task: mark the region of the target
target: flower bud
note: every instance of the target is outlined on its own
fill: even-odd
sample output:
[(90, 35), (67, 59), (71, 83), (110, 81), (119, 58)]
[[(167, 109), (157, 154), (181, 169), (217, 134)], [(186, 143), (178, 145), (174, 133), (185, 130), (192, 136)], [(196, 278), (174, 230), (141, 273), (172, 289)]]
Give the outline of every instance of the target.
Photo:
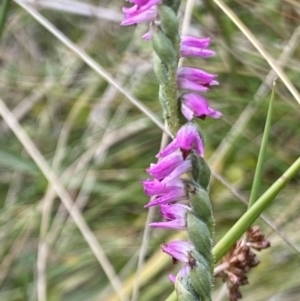
[(204, 157), (198, 156), (194, 153), (196, 152), (191, 152), (189, 156), (190, 159), (192, 163), (192, 177), (195, 182), (199, 184), (205, 190), (207, 190), (209, 185), (211, 172), (206, 162), (203, 158)]
[(179, 45), (178, 20), (173, 10), (169, 7), (165, 5), (160, 5), (158, 8), (158, 12), (161, 23), (160, 25), (163, 32), (173, 43), (177, 40)]
[(190, 276), (192, 285), (197, 294), (200, 298), (198, 298), (202, 301), (211, 301), (211, 295), (212, 281), (210, 271), (206, 266), (197, 261), (195, 267), (191, 269)]
[(212, 214), (212, 208), (208, 193), (203, 189), (200, 187), (193, 186), (193, 191), (192, 195), (190, 192), (190, 201), (192, 205), (192, 207), (195, 213), (200, 219), (206, 223), (211, 234), (212, 235), (213, 228), (214, 224), (214, 222)]
[(192, 213), (191, 212), (187, 212), (187, 225), (189, 237), (191, 241), (195, 247), (203, 256), (210, 264), (212, 260), (212, 242), (210, 232), (206, 224)]
[(153, 27), (153, 34), (152, 39), (153, 47), (156, 53), (160, 59), (162, 63), (163, 64), (167, 66), (171, 66), (177, 63), (176, 54), (175, 50), (171, 41), (160, 29), (156, 28)]
[[(153, 66), (154, 72), (157, 78), (161, 84), (164, 84), (168, 82), (168, 71), (167, 66), (163, 65), (160, 59), (156, 53), (154, 53), (154, 64)], [(165, 106), (164, 105), (164, 110), (166, 110)]]

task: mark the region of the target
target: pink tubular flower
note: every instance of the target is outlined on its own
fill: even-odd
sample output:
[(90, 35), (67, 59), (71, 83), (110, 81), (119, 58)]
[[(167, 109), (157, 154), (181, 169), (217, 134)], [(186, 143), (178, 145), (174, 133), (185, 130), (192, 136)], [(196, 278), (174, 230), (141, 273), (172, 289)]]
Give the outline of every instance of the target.
[(135, 5), (131, 7), (124, 7), (123, 9), (124, 15), (125, 13), (124, 19), (125, 20), (121, 22), (121, 25), (125, 26), (132, 25), (144, 22), (148, 22), (153, 21), (157, 18), (157, 10), (155, 5), (162, 1), (163, 0), (132, 0), (131, 3), (135, 3)]
[(207, 48), (210, 44), (210, 38), (199, 38), (191, 36), (189, 36), (185, 35), (181, 37), (181, 46), (185, 46), (201, 48)]
[(187, 211), (191, 209), (189, 206), (181, 204), (174, 204), (170, 205), (161, 205), (161, 209), (160, 212), (163, 217), (168, 221), (164, 222), (159, 222), (151, 223), (148, 225), (152, 227), (167, 228), (182, 230), (186, 230), (187, 225), (186, 217)]
[(152, 33), (151, 28), (149, 31), (145, 33), (142, 37), (142, 39), (146, 41), (150, 41), (152, 37)]
[(180, 67), (177, 74), (179, 78), (185, 78), (189, 80), (196, 81), (202, 84), (207, 84), (213, 81), (217, 76), (218, 75), (208, 73), (200, 69), (195, 68), (191, 67)]
[(148, 179), (142, 182), (144, 189), (145, 194), (151, 197), (152, 196), (160, 195), (169, 193), (170, 192), (175, 189), (175, 190), (181, 187), (182, 186), (177, 184), (179, 183), (173, 183), (169, 185), (168, 186), (161, 182), (155, 179), (153, 180)]
[(130, 3), (133, 3), (137, 5), (138, 9), (142, 10), (146, 10), (154, 6), (162, 1), (163, 0), (129, 0)]
[(162, 251), (166, 253), (173, 257), (174, 259), (182, 262), (188, 264), (190, 259), (190, 254), (188, 254), (196, 248), (191, 244), (191, 243), (183, 241), (175, 241), (165, 244), (162, 245)]
[(143, 181), (142, 183), (144, 187), (144, 192), (149, 196), (154, 196), (167, 194), (173, 191), (180, 190), (184, 190), (184, 186), (183, 182), (179, 179), (178, 178), (168, 182), (164, 182), (156, 180), (157, 179)]
[(176, 135), (175, 139), (160, 152), (158, 153), (157, 157), (161, 157), (161, 158), (166, 156), (177, 150), (178, 148), (182, 151), (184, 156), (186, 156), (193, 150), (195, 150), (196, 154), (203, 157), (204, 153), (204, 146), (196, 125), (192, 123), (187, 123), (180, 128)]
[(152, 21), (156, 19), (157, 15), (156, 8), (154, 7), (151, 8), (145, 11), (139, 12), (141, 11), (137, 10), (136, 11), (132, 13), (128, 13), (124, 10), (123, 10), (125, 14), (125, 20), (121, 22), (121, 25), (125, 26), (137, 24), (139, 23)]
[(191, 36), (182, 36), (181, 39), (180, 48), (181, 56), (184, 57), (210, 57), (216, 54), (215, 53), (215, 52), (211, 50), (205, 49), (209, 46), (210, 42), (210, 38), (198, 38)]
[(180, 48), (180, 53), (181, 57), (210, 57), (215, 55), (215, 52), (211, 50), (208, 49), (198, 48), (199, 47), (183, 46), (181, 43)]
[(181, 100), (182, 102), (181, 110), (183, 115), (185, 116), (187, 120), (191, 121), (194, 117), (197, 117), (201, 119), (205, 119), (207, 115), (213, 118), (218, 118), (222, 116), (220, 112), (210, 108), (205, 98), (195, 93), (187, 93), (183, 95)]
[(160, 181), (156, 179), (152, 180), (147, 180), (143, 182), (144, 189), (145, 193), (149, 196), (154, 196), (150, 201), (145, 207), (150, 207), (163, 204), (166, 204), (178, 201), (185, 200), (187, 197), (187, 193), (185, 188), (185, 184), (183, 182), (179, 177), (186, 172), (191, 169), (191, 160), (183, 160), (176, 168)]
[(155, 164), (151, 164), (147, 171), (150, 175), (159, 180), (162, 179), (168, 175), (178, 166), (182, 163), (183, 163), (183, 157), (181, 151), (176, 151), (178, 152), (174, 152), (168, 156), (165, 157), (157, 163)]
[[(180, 48), (180, 56), (183, 57), (210, 57), (215, 55), (215, 52), (211, 50), (205, 49), (209, 46), (210, 40), (209, 38), (205, 38), (201, 39), (195, 37), (189, 36), (183, 36), (181, 37)], [(143, 39), (147, 41), (151, 40), (152, 36), (152, 34), (151, 29), (141, 37)]]
[(185, 79), (186, 78), (178, 78), (177, 82), (178, 88), (184, 90), (188, 90), (200, 92), (205, 92), (209, 91), (209, 88), (201, 84), (199, 84), (193, 81)]
[(178, 69), (177, 76), (177, 84), (180, 89), (192, 90), (200, 92), (204, 92), (208, 91), (210, 86), (217, 85), (218, 85), (218, 83), (215, 79), (216, 75), (208, 73), (202, 70), (196, 68), (188, 67), (182, 67)]
[(166, 183), (166, 184), (170, 183), (174, 183), (174, 182), (178, 181), (178, 180), (182, 174), (186, 173), (188, 171), (192, 168), (191, 161), (189, 160), (185, 160), (178, 166), (167, 176), (162, 180), (162, 183)]
[(175, 284), (176, 278), (176, 276), (172, 274), (169, 274), (169, 280), (174, 284)]
[(156, 197), (150, 200), (150, 201), (147, 205), (143, 206), (147, 208), (163, 204), (168, 204), (173, 202), (185, 200), (187, 198), (187, 194), (184, 185), (182, 186), (184, 187), (175, 189), (167, 193)]
[[(207, 48), (210, 44), (210, 38), (199, 38), (191, 36), (189, 36), (183, 35), (185, 36), (181, 36), (180, 46), (183, 47), (187, 47), (202, 48)], [(148, 41), (152, 39), (152, 33), (151, 28), (148, 32), (143, 35), (143, 39)]]

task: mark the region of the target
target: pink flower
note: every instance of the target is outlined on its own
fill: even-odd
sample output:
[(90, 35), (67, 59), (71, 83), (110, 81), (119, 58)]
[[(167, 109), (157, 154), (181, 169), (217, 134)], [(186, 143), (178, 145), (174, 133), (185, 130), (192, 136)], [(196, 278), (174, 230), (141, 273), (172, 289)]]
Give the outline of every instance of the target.
[(162, 179), (168, 175), (178, 166), (183, 162), (183, 157), (181, 152), (177, 151), (165, 157), (157, 163), (155, 164), (151, 164), (147, 171), (150, 175), (157, 179)]
[(173, 191), (178, 190), (184, 190), (184, 186), (182, 181), (178, 178), (176, 178), (171, 181), (167, 182), (159, 181), (155, 179), (153, 180), (148, 179), (142, 182), (144, 189), (145, 194), (146, 194), (151, 197), (154, 196), (167, 194)]
[(141, 12), (137, 10), (136, 12), (130, 14), (125, 12), (125, 20), (120, 23), (124, 26), (137, 24), (139, 23), (151, 21), (155, 20), (157, 15), (156, 8), (154, 7), (142, 12)]
[(151, 180), (147, 180), (142, 183), (144, 187), (144, 191), (147, 195), (152, 197), (151, 201), (144, 207), (150, 207), (174, 202), (184, 200), (187, 198), (187, 194), (184, 182), (178, 177), (191, 168), (191, 163), (188, 159), (187, 161), (185, 161), (171, 172), (168, 176), (161, 181), (155, 180), (157, 179)]
[(181, 188), (180, 189), (184, 187), (181, 180), (180, 181), (180, 176), (185, 173), (191, 169), (191, 162), (190, 160), (186, 160), (179, 164), (172, 172), (171, 172), (167, 175), (160, 181), (157, 179), (152, 180), (148, 179), (142, 182), (144, 189), (145, 193), (149, 196), (160, 195), (168, 193), (177, 188)]
[(131, 0), (130, 2), (136, 4), (131, 7), (125, 7), (124, 6), (123, 11), (125, 15), (124, 17), (124, 21), (121, 22), (121, 25), (125, 26), (132, 25), (144, 22), (148, 22), (153, 21), (157, 18), (157, 10), (155, 5), (162, 1), (163, 0)]
[(189, 160), (184, 160), (181, 164), (176, 167), (171, 173), (162, 180), (162, 183), (171, 183), (175, 181), (180, 178), (181, 175), (187, 172), (192, 168), (191, 161)]
[(209, 57), (215, 55), (215, 52), (211, 50), (205, 49), (209, 46), (210, 42), (210, 38), (198, 38), (191, 36), (182, 36), (181, 39), (180, 48), (181, 56), (184, 57)]
[(169, 280), (173, 283), (175, 284), (176, 278), (176, 276), (172, 274), (169, 274)]
[(187, 93), (182, 96), (181, 102), (182, 101), (181, 109), (182, 113), (186, 118), (186, 119), (190, 121), (191, 120), (195, 117), (197, 117), (201, 119), (205, 119), (207, 115), (213, 118), (218, 118), (222, 116), (220, 112), (210, 108), (205, 98), (195, 93)]
[[(209, 46), (210, 42), (210, 38), (198, 38), (190, 36), (183, 36), (181, 37), (180, 48), (180, 56), (183, 57), (210, 57), (215, 55), (215, 52), (211, 50), (205, 49)], [(141, 37), (145, 40), (147, 41), (151, 40), (152, 36), (152, 34), (151, 29)]]
[(180, 53), (181, 57), (210, 57), (215, 55), (215, 52), (212, 50), (195, 47), (188, 46), (184, 46), (180, 45)]
[(179, 89), (192, 90), (200, 92), (204, 92), (208, 91), (210, 86), (214, 85), (218, 85), (218, 81), (214, 80), (217, 76), (218, 75), (208, 73), (202, 70), (196, 68), (188, 67), (182, 67), (178, 69), (177, 76), (177, 81), (178, 87)]
[(186, 35), (181, 37), (181, 45), (183, 46), (187, 46), (201, 48), (207, 48), (210, 44), (210, 38), (199, 38), (191, 36), (188, 36)]
[(176, 189), (178, 190), (173, 190), (170, 192), (166, 194), (159, 196), (156, 197), (150, 200), (150, 202), (143, 207), (147, 208), (163, 204), (167, 204), (179, 201), (182, 201), (187, 199), (187, 196), (185, 190)]
[(192, 123), (187, 123), (180, 128), (176, 135), (175, 139), (160, 152), (158, 153), (157, 157), (164, 157), (172, 153), (178, 149), (179, 148), (182, 152), (185, 158), (186, 157), (187, 157), (189, 153), (193, 150), (197, 153), (196, 154), (203, 157), (204, 155), (204, 146), (196, 125)]
[(142, 37), (142, 39), (146, 41), (150, 41), (152, 37), (152, 33), (151, 28), (149, 31), (145, 33)]
[(168, 221), (164, 222), (159, 222), (151, 223), (148, 225), (152, 227), (167, 228), (182, 230), (185, 230), (187, 226), (186, 215), (188, 210), (192, 210), (189, 206), (181, 204), (173, 204), (171, 205), (161, 205), (161, 209), (160, 212), (163, 217)]
[(162, 251), (166, 253), (173, 257), (174, 259), (182, 262), (186, 264), (189, 264), (190, 258), (191, 257), (190, 254), (191, 251), (195, 250), (195, 248), (191, 243), (183, 241), (175, 241), (165, 244), (162, 245)]
[(157, 179), (151, 180), (147, 180), (143, 182), (144, 190), (147, 195), (154, 197), (150, 201), (145, 207), (150, 207), (174, 202), (184, 200), (187, 198), (187, 194), (184, 182), (180, 178), (181, 175), (185, 173), (191, 169), (191, 160), (183, 160), (172, 172), (166, 176), (163, 180), (159, 181)]

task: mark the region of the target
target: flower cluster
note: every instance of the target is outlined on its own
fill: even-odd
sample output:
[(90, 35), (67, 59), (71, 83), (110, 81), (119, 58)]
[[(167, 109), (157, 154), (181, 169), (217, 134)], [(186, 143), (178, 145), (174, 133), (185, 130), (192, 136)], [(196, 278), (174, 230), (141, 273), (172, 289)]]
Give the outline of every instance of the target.
[[(187, 230), (191, 242), (175, 241), (163, 245), (162, 250), (173, 258), (174, 262), (181, 261), (183, 266), (177, 276), (170, 275), (171, 281), (179, 283), (186, 280), (188, 274), (193, 287), (192, 293), (201, 299), (206, 300), (210, 299), (212, 278), (211, 271), (213, 262), (211, 253), (212, 245), (212, 218), (210, 202), (206, 189), (209, 178), (209, 174), (203, 187), (197, 182), (199, 178), (200, 162), (204, 155), (204, 145), (196, 124), (191, 121), (195, 118), (205, 119), (207, 116), (218, 119), (222, 114), (210, 107), (207, 101), (201, 93), (209, 91), (210, 87), (218, 84), (215, 75), (193, 67), (183, 67), (177, 68), (177, 63), (180, 57), (195, 57), (206, 58), (215, 55), (214, 51), (208, 49), (210, 42), (210, 38), (198, 38), (191, 36), (179, 36), (178, 31), (178, 23), (176, 17), (177, 9), (173, 6), (180, 1), (145, 0), (128, 0), (133, 6), (123, 8), (124, 20), (121, 24), (125, 26), (138, 24), (142, 22), (150, 22), (150, 30), (141, 37), (145, 40), (152, 40), (154, 49), (156, 53), (155, 71), (161, 87), (160, 100), (163, 105), (167, 102), (165, 111), (169, 111), (168, 116), (171, 120), (174, 114), (182, 114), (178, 120), (185, 117), (188, 122), (178, 129), (178, 123), (173, 129), (173, 133), (177, 131), (173, 141), (157, 154), (158, 162), (150, 165), (147, 171), (151, 178), (143, 181), (144, 193), (151, 198), (149, 202), (145, 207), (159, 206), (164, 221), (150, 223), (151, 227), (166, 228), (180, 230)], [(204, 205), (203, 212), (199, 212), (199, 203)], [(183, 287), (189, 289), (189, 283), (181, 288), (188, 294)], [(196, 207), (193, 199), (202, 197), (198, 200)], [(199, 192), (201, 188), (204, 192), (203, 196)], [(197, 180), (193, 177), (197, 173)], [(201, 278), (200, 285), (197, 280)], [(171, 112), (171, 107), (176, 109)], [(204, 214), (208, 215), (203, 219)]]
[(270, 247), (270, 243), (265, 237), (260, 230), (258, 226), (254, 226), (247, 231), (245, 238), (237, 242), (227, 254), (223, 257), (220, 271), (217, 272), (217, 276), (222, 278), (223, 281), (226, 282), (228, 291), (228, 297), (230, 301), (236, 301), (243, 297), (238, 287), (248, 284), (248, 279), (247, 275), (252, 268), (256, 267), (260, 263), (256, 255), (252, 250), (260, 251), (269, 247)]
[[(150, 202), (145, 206), (148, 207), (159, 205), (167, 205), (174, 202), (188, 200), (187, 190), (181, 176), (191, 170), (192, 166), (189, 154), (193, 151), (200, 156), (203, 156), (204, 152), (203, 143), (196, 126), (192, 123), (187, 123), (179, 130), (174, 140), (164, 149), (158, 153), (159, 162), (155, 164), (151, 164), (147, 171), (154, 179), (149, 179), (143, 182), (144, 190), (147, 195), (151, 197)], [(170, 213), (173, 216), (177, 215), (182, 216), (182, 212), (188, 210), (188, 207), (182, 206), (178, 206), (170, 209), (171, 206), (165, 206), (162, 210), (164, 218), (168, 216), (171, 209), (172, 213)], [(176, 215), (174, 213), (176, 210)]]
[[(150, 165), (147, 171), (151, 178), (143, 181), (144, 193), (151, 198), (146, 207), (159, 206), (164, 221), (150, 223), (150, 227), (186, 230), (190, 241), (174, 241), (162, 245), (162, 250), (171, 256), (174, 264), (178, 261), (182, 262), (183, 266), (176, 276), (170, 274), (169, 279), (175, 283), (175, 289), (179, 300), (211, 300), (213, 279), (214, 261), (212, 250), (213, 242), (214, 222), (209, 194), (209, 187), (210, 171), (204, 159), (204, 145), (196, 124), (192, 122), (196, 117), (203, 120), (208, 116), (215, 119), (221, 117), (221, 113), (210, 107), (208, 101), (202, 94), (209, 91), (212, 86), (218, 85), (217, 76), (200, 69), (188, 66), (178, 67), (180, 57), (193, 57), (206, 58), (215, 55), (214, 51), (208, 49), (210, 42), (210, 38), (199, 38), (186, 35), (180, 36), (177, 16), (180, 0), (128, 0), (132, 6), (123, 8), (124, 20), (121, 24), (125, 26), (147, 22), (151, 25), (149, 31), (141, 37), (147, 41), (151, 40), (155, 54), (154, 59), (154, 70), (160, 84), (159, 99), (170, 131), (176, 138), (157, 154), (158, 162)], [(235, 301), (241, 297), (239, 287), (248, 283), (247, 273), (260, 262), (252, 250), (261, 250), (268, 247), (269, 243), (258, 228), (253, 227), (247, 233), (244, 239), (238, 242), (223, 259), (222, 264), (216, 268), (216, 274), (226, 281), (230, 300)], [(183, 125), (184, 116), (187, 122)]]
[[(180, 230), (187, 230), (187, 213), (193, 211), (189, 204), (189, 190), (182, 176), (192, 169), (191, 155), (194, 154), (202, 157), (204, 154), (203, 142), (199, 133), (196, 125), (192, 123), (187, 123), (180, 128), (175, 138), (166, 148), (159, 152), (157, 156), (160, 160), (155, 164), (151, 164), (147, 171), (154, 179), (148, 179), (143, 182), (144, 190), (147, 195), (151, 197), (150, 202), (144, 207), (160, 206), (160, 213), (166, 221), (160, 222), (154, 222), (149, 225), (152, 227), (166, 228)], [(195, 249), (191, 243), (182, 241), (175, 241), (162, 246), (163, 251), (172, 256), (173, 260), (185, 263), (184, 270), (192, 262), (190, 252)], [(175, 280), (174, 276), (170, 275), (170, 280)]]
[(178, 69), (177, 76), (177, 84), (179, 89), (184, 90), (188, 90), (188, 92), (182, 94), (181, 99), (181, 111), (187, 120), (191, 120), (196, 117), (201, 119), (205, 119), (207, 115), (213, 118), (217, 118), (221, 117), (221, 113), (209, 107), (207, 100), (201, 95), (194, 92), (207, 92), (210, 86), (217, 85), (218, 83), (215, 79), (216, 75), (205, 72), (199, 69), (188, 67), (182, 67)]
[[(200, 69), (189, 67), (182, 67), (178, 69), (177, 76), (177, 85), (179, 90), (184, 90), (180, 98), (181, 102), (181, 112), (189, 122), (195, 117), (204, 119), (208, 116), (215, 118), (221, 117), (221, 113), (209, 107), (208, 102), (203, 96), (198, 94), (200, 92), (207, 92), (211, 86), (218, 85), (215, 74), (208, 73)], [(160, 0), (128, 0), (135, 5), (123, 8), (124, 15), (124, 21), (120, 24), (125, 26), (137, 24), (143, 22), (154, 22), (159, 20), (157, 5), (162, 1)], [(180, 57), (202, 57), (204, 58), (213, 56), (216, 53), (208, 48), (210, 44), (210, 38), (199, 38), (187, 35), (185, 36), (181, 36), (180, 43)], [(151, 40), (152, 36), (151, 28), (142, 38), (146, 40)]]
[(134, 4), (134, 5), (130, 7), (124, 7), (123, 10), (125, 16), (124, 17), (124, 21), (120, 24), (125, 26), (138, 24), (144, 22), (148, 22), (156, 20), (157, 16), (158, 16), (157, 11), (156, 4), (160, 3), (163, 0), (130, 0), (128, 1)]

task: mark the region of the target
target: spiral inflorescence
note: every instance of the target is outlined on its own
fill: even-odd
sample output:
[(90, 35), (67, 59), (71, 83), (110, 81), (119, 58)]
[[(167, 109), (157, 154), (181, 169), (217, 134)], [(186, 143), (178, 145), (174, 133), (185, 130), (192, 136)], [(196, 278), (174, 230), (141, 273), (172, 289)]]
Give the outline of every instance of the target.
[(164, 117), (169, 129), (175, 137), (172, 142), (157, 154), (158, 162), (150, 165), (147, 171), (151, 178), (143, 181), (144, 191), (151, 199), (145, 207), (159, 206), (161, 214), (165, 221), (151, 223), (150, 227), (184, 230), (188, 233), (189, 241), (174, 241), (162, 245), (162, 250), (173, 258), (173, 262), (182, 261), (182, 266), (177, 275), (170, 275), (170, 279), (174, 282), (179, 301), (195, 300), (210, 301), (213, 279), (213, 257), (212, 252), (214, 224), (211, 202), (209, 196), (209, 187), (210, 171), (204, 159), (204, 142), (193, 118), (199, 118), (203, 120), (208, 116), (212, 118), (219, 118), (222, 113), (210, 107), (208, 101), (203, 95), (213, 86), (218, 84), (215, 75), (190, 66), (178, 67), (180, 57), (197, 57), (206, 58), (214, 55), (214, 51), (208, 49), (210, 38), (199, 38), (191, 36), (181, 36), (179, 32), (177, 13), (180, 4), (179, 0), (129, 0), (133, 5), (123, 9), (125, 17), (121, 25), (132, 25), (144, 22), (150, 22), (149, 31), (143, 35), (143, 39), (151, 41), (154, 49), (154, 70), (159, 82), (159, 99), (164, 113)]

